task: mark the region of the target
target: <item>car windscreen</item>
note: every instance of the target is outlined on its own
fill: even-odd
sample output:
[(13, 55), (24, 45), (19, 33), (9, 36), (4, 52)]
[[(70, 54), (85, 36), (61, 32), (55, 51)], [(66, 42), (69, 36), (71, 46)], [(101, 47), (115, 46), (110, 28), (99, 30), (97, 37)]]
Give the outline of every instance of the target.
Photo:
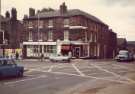
[(120, 50), (119, 55), (128, 55), (130, 53), (122, 51), (121, 51)]
[(15, 65), (16, 64), (14, 60), (0, 60), (0, 65)]

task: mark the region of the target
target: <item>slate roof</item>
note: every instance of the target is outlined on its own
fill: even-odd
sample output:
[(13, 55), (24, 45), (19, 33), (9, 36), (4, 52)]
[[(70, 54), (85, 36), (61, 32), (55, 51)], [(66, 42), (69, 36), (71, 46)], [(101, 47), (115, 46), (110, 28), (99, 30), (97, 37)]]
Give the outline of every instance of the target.
[[(61, 14), (59, 10), (52, 11), (48, 12), (43, 12), (39, 13), (34, 16), (32, 16), (28, 18), (25, 18), (28, 19), (37, 19), (39, 15), (40, 18), (46, 18), (59, 17), (68, 17), (80, 15), (84, 16), (98, 23), (100, 23), (106, 25), (106, 24), (101, 21), (101, 20), (94, 16), (85, 12), (78, 9), (71, 9), (73, 10), (68, 10), (66, 13), (62, 14)], [(24, 19), (24, 20), (25, 20), (25, 19)]]
[(128, 41), (127, 44), (133, 46), (135, 46), (135, 41)]
[(122, 45), (126, 43), (127, 43), (126, 39), (124, 38), (117, 38), (117, 45)]
[(1, 22), (5, 22), (10, 20), (8, 18), (4, 18), (1, 14), (0, 17)]

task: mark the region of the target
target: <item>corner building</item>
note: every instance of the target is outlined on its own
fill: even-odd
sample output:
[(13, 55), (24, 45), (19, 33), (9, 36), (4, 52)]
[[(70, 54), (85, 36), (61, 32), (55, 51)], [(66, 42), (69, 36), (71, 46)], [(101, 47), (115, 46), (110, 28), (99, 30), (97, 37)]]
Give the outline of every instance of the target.
[[(116, 43), (112, 43), (115, 45), (113, 45), (114, 49), (108, 49), (110, 45), (109, 45), (111, 40), (116, 39), (116, 33), (115, 33), (109, 30), (107, 25), (97, 18), (89, 14), (78, 9), (76, 9), (68, 10), (64, 2), (61, 6), (60, 4), (60, 9), (58, 10), (51, 11), (37, 12), (35, 15), (35, 9), (31, 8), (29, 10), (29, 16), (25, 16), (23, 20), (25, 29), (24, 31), (25, 33), (25, 40), (23, 43), (23, 53), (25, 58), (37, 58), (43, 53), (45, 57), (49, 57), (51, 55), (60, 54), (65, 55), (69, 55), (67, 54), (71, 53), (73, 58), (110, 58), (113, 57), (112, 53), (116, 54), (115, 53), (116, 49), (115, 50)], [(112, 32), (115, 36), (111, 36)], [(109, 52), (113, 52), (108, 56)]]

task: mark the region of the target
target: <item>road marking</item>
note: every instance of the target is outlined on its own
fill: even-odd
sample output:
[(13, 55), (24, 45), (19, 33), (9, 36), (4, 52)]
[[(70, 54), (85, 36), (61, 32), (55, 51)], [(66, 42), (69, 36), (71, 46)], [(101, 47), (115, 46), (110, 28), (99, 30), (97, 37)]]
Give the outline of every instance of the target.
[[(86, 78), (91, 78), (99, 80), (103, 80), (115, 82), (125, 84), (131, 84), (131, 83), (124, 81), (111, 79), (105, 78), (101, 78), (93, 76), (89, 76), (85, 75), (84, 76), (76, 74), (69, 73), (61, 72), (51, 72), (53, 71), (50, 72), (41, 70), (31, 69), (33, 70), (42, 72), (47, 73), (60, 74), (72, 76), (76, 76)], [(37, 79), (40, 78), (40, 77), (37, 77)], [(41, 77), (41, 78), (42, 78), (43, 77)], [(35, 77), (35, 79), (36, 79), (36, 78)]]
[(109, 79), (105, 78), (101, 78), (92, 76), (85, 76), (87, 75), (83, 76), (75, 74), (68, 73), (60, 72), (48, 72), (51, 73), (56, 74), (60, 74), (72, 76), (76, 76), (86, 78), (91, 78), (99, 80), (103, 80), (115, 82), (125, 84), (131, 84), (129, 82), (118, 80)]
[(115, 64), (111, 64), (114, 66), (118, 66), (117, 67), (125, 69), (130, 69), (128, 67), (120, 65)]
[(72, 65), (74, 68), (81, 76), (85, 76), (85, 74), (80, 71), (75, 65), (76, 64), (72, 64)]
[(102, 68), (103, 67), (98, 66), (94, 64), (90, 64), (96, 68), (98, 68), (100, 70), (104, 71), (113, 75), (116, 77), (117, 77), (127, 80), (132, 83), (135, 83), (135, 81), (127, 77), (119, 75), (115, 73)]
[(54, 66), (53, 64), (49, 69), (48, 72), (51, 72)]
[(11, 82), (7, 82), (3, 84), (5, 85), (9, 85), (18, 83), (28, 81), (34, 80), (42, 78), (46, 78), (47, 76), (46, 75), (42, 75), (38, 77), (35, 77), (27, 79), (20, 80)]

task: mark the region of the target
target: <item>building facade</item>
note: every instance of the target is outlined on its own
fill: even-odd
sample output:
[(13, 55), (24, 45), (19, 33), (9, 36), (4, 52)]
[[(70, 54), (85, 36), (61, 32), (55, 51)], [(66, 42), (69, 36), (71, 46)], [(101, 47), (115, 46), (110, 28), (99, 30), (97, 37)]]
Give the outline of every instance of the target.
[(7, 51), (11, 50), (14, 51), (10, 53), (15, 53), (15, 50), (18, 49), (23, 48), (21, 47), (23, 40), (24, 37), (23, 30), (24, 32), (23, 27), (24, 29), (23, 24), (20, 20), (17, 20), (17, 12), (15, 8), (12, 8), (11, 13), (11, 15), (8, 11), (5, 13), (5, 17), (2, 16), (1, 25), (2, 30), (4, 30), (4, 41), (2, 46), (1, 44), (1, 49), (5, 51), (3, 51), (3, 56), (8, 56), (8, 52)]
[[(35, 13), (35, 9), (31, 8), (29, 10), (29, 16), (25, 16), (23, 20), (25, 30), (24, 31), (25, 35), (25, 39), (23, 43), (23, 54), (25, 58), (34, 58), (38, 57), (43, 53), (45, 57), (49, 57), (51, 55), (58, 54), (67, 55), (71, 53), (73, 58), (107, 58), (109, 53), (109, 57), (113, 57), (113, 54), (115, 54), (116, 48), (116, 35), (114, 32), (110, 31), (108, 25), (104, 24), (102, 21), (95, 17), (87, 13), (77, 9), (68, 10), (64, 2), (61, 6), (60, 4), (60, 8), (59, 10), (45, 11), (38, 11), (38, 13)], [(113, 46), (110, 43), (110, 41), (114, 41)]]

